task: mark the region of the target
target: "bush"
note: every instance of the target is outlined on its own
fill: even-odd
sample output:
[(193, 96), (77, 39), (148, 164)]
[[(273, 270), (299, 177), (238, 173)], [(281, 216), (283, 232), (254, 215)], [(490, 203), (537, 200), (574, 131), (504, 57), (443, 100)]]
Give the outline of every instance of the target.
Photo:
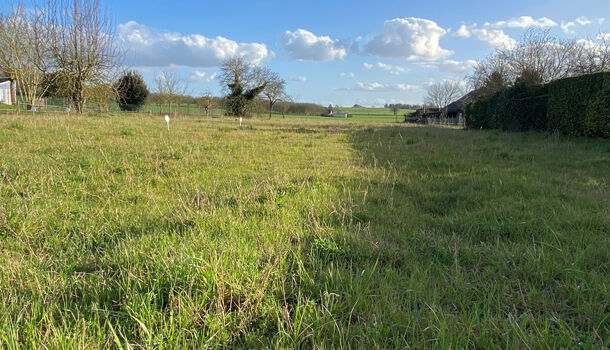
[(139, 73), (132, 71), (133, 72), (128, 72), (121, 77), (117, 83), (116, 87), (118, 95), (117, 98), (117, 102), (121, 110), (126, 111), (136, 111), (140, 109), (145, 102), (149, 94), (147, 87), (142, 77)]
[(597, 136), (604, 137), (610, 137), (610, 72), (602, 72), (553, 81), (549, 85), (548, 127), (550, 131), (557, 132), (568, 135)]
[(567, 135), (576, 135), (610, 137), (610, 72), (598, 73), (557, 80), (545, 85), (529, 85), (525, 82), (499, 92), (490, 97), (478, 100), (468, 105), (465, 112), (466, 124), (468, 128), (500, 129), (506, 131), (529, 131), (527, 130), (558, 132)]

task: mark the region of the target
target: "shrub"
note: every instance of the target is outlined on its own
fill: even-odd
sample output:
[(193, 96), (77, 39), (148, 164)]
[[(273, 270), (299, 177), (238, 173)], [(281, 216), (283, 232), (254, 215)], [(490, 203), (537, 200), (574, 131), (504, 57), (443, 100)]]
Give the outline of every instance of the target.
[(568, 135), (597, 136), (610, 137), (610, 72), (602, 72), (553, 81), (549, 85), (548, 127), (550, 131), (558, 132)]
[(526, 79), (510, 88), (501, 91), (490, 97), (481, 99), (467, 106), (466, 111), (466, 126), (471, 128), (500, 129), (506, 131), (526, 131), (530, 130), (558, 132), (567, 135), (597, 136), (610, 137), (610, 71), (557, 80), (545, 85), (537, 85), (528, 83)]
[(139, 73), (132, 71), (133, 72), (128, 72), (121, 77), (117, 83), (116, 87), (118, 95), (117, 96), (117, 102), (121, 110), (126, 111), (135, 111), (141, 108), (149, 94), (147, 87), (142, 77)]

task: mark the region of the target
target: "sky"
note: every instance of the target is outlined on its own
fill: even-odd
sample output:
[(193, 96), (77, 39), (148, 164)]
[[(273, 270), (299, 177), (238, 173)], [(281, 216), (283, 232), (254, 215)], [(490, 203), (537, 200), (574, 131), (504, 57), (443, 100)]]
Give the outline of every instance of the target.
[(456, 1), (364, 0), (286, 1), (272, 0), (250, 1), (107, 0), (106, 4), (114, 19), (119, 39), (126, 47), (125, 65), (142, 73), (150, 88), (154, 90), (154, 78), (163, 71), (171, 71), (180, 76), (192, 96), (200, 96), (209, 91), (216, 95), (221, 94), (217, 77), (220, 63), (225, 59), (237, 55), (243, 56), (255, 64), (267, 66), (281, 75), (287, 82), (287, 91), (295, 101), (346, 106), (357, 104), (368, 106), (381, 106), (387, 103), (421, 103), (430, 84), (445, 80), (462, 80), (471, 72), (473, 64), (489, 55), (500, 45), (513, 45), (529, 27), (545, 28), (563, 39), (593, 39), (610, 31), (610, 0), (532, 0), (496, 1), (468, 0)]

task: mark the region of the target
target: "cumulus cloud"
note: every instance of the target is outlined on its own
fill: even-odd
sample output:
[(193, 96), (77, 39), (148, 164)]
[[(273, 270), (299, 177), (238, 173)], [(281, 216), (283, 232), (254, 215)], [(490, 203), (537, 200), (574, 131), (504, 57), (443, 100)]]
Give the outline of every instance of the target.
[(210, 67), (219, 65), (221, 61), (234, 56), (241, 56), (254, 64), (258, 64), (273, 57), (273, 53), (268, 50), (265, 44), (259, 43), (241, 43), (219, 36), (215, 38), (208, 38), (199, 34), (186, 35), (158, 30), (136, 22), (131, 21), (117, 26), (119, 38), (127, 49), (126, 56), (126, 63), (134, 66), (155, 67), (183, 66), (194, 67)]
[(390, 74), (397, 75), (406, 72), (405, 68), (399, 66), (386, 64), (381, 62), (378, 62), (375, 64), (364, 63), (363, 66), (366, 69), (370, 70), (375, 68), (389, 72)]
[(346, 49), (342, 43), (338, 40), (332, 39), (328, 36), (317, 36), (311, 32), (303, 29), (298, 29), (295, 31), (285, 31), (281, 38), (281, 43), (291, 58), (298, 60), (317, 61), (330, 61), (343, 58), (346, 54)]
[(473, 29), (472, 32), (479, 40), (487, 42), (491, 47), (496, 48), (511, 48), (516, 45), (516, 41), (505, 33), (502, 29), (490, 29), (482, 28), (480, 29)]
[(485, 23), (485, 27), (494, 28), (521, 28), (523, 29), (531, 27), (540, 27), (545, 28), (558, 26), (556, 22), (546, 17), (542, 17), (535, 19), (530, 16), (521, 16), (519, 17), (515, 17), (505, 21), (500, 21), (493, 23)]
[(426, 19), (410, 17), (411, 18), (398, 18), (386, 21), (381, 32), (373, 36), (364, 46), (364, 51), (369, 54), (381, 57), (392, 58), (435, 60), (451, 55), (452, 51), (441, 48), (439, 44), (440, 38), (446, 34), (446, 30), (438, 26), (435, 22)]
[[(516, 45), (516, 41), (504, 32), (502, 29), (498, 29), (498, 23), (507, 23), (507, 21), (501, 21), (494, 24), (486, 23), (483, 27), (479, 27), (476, 23), (472, 25), (461, 25), (460, 27), (453, 35), (458, 37), (469, 38), (473, 36), (479, 40), (487, 42), (491, 47), (496, 48), (514, 47)], [(507, 24), (503, 26), (508, 26)]]
[(562, 21), (561, 24), (561, 29), (567, 34), (575, 34), (575, 31), (571, 28), (573, 28), (577, 25), (576, 24), (575, 22), (566, 22)]
[(463, 24), (460, 27), (455, 33), (456, 36), (460, 37), (467, 38), (471, 37), (472, 34), (470, 30), (467, 26)]
[(385, 84), (376, 82), (366, 83), (361, 82), (357, 82), (355, 86), (350, 88), (342, 89), (340, 90), (353, 91), (380, 92), (410, 91), (418, 90), (420, 87), (415, 85), (405, 84), (400, 83), (390, 84)]
[(560, 26), (563, 31), (567, 34), (576, 34), (575, 28), (578, 26), (584, 26), (591, 25), (596, 23), (600, 25), (605, 22), (605, 18), (598, 18), (594, 20), (588, 18), (583, 16), (576, 18), (572, 21), (567, 21), (569, 22), (562, 21)]
[(194, 70), (196, 71), (191, 72), (190, 77), (189, 75), (189, 80), (193, 82), (210, 82), (216, 79), (217, 75), (217, 73), (210, 73)]
[(352, 72), (343, 72), (339, 74), (339, 77), (342, 78), (354, 78), (355, 76), (356, 75)]

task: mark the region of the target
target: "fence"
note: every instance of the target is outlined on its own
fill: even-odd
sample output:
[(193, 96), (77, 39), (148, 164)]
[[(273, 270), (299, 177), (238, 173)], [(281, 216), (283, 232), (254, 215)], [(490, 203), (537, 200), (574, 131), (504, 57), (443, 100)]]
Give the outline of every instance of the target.
[(461, 113), (456, 117), (452, 118), (434, 117), (430, 117), (426, 118), (426, 122), (427, 124), (436, 125), (445, 125), (463, 127), (465, 126), (464, 119), (464, 118)]

